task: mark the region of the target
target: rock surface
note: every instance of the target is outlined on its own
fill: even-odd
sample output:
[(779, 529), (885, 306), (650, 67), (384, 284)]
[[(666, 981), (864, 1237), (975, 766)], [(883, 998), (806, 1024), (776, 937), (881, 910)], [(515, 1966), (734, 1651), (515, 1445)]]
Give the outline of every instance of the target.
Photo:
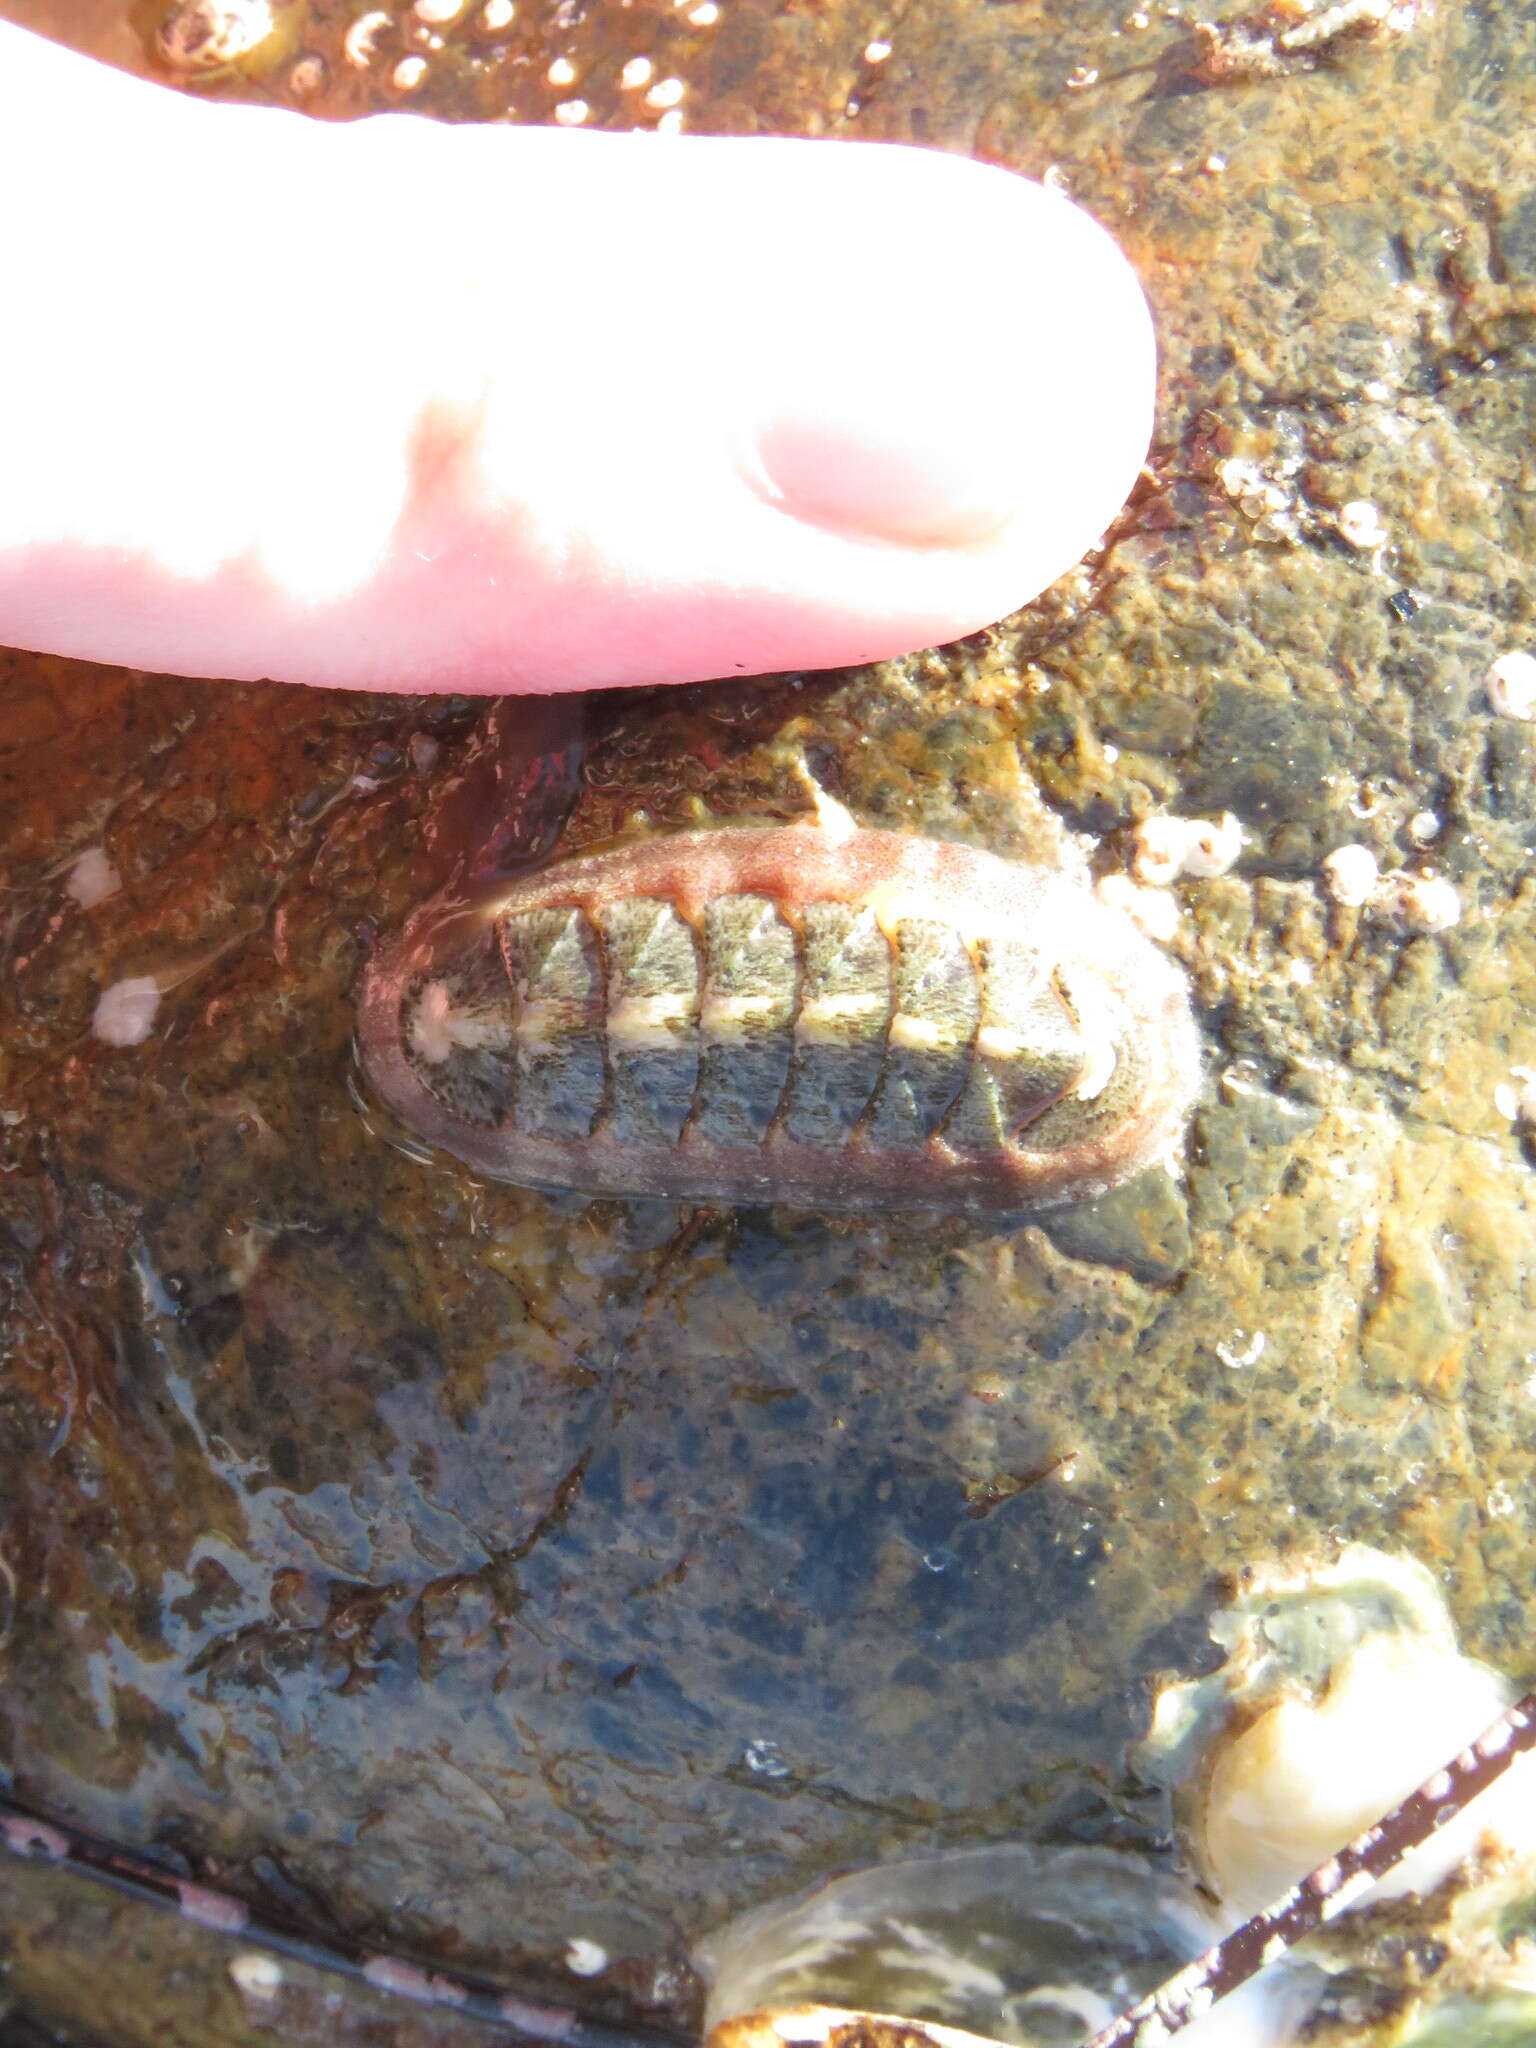
[[(1536, 1216), (1518, 1069), (1536, 1067), (1533, 730), (1489, 706), (1489, 664), (1534, 640), (1536, 244), (1531, 14), (1516, 0), (1421, 8), (1281, 56), (1267, 16), (1210, 32), (1190, 8), (721, 0), (718, 14), (613, 1), (432, 28), (394, 8), (359, 65), (344, 46), (352, 11), (314, 0), (289, 68), (214, 77), (202, 90), (293, 98), (338, 116), (396, 102), (400, 56), (426, 55), (417, 111), (538, 121), (579, 91), (594, 125), (657, 121), (618, 81), (635, 55), (682, 84), (689, 127), (911, 139), (1062, 180), (1128, 247), (1156, 303), (1164, 353), (1160, 438), (1141, 489), (1100, 553), (1025, 613), (963, 644), (868, 671), (595, 700), (564, 851), (633, 822), (798, 814), (806, 765), (861, 818), (1033, 855), (1054, 829), (1101, 874), (1124, 874), (1147, 816), (1238, 817), (1245, 849), (1231, 873), (1180, 882), (1174, 951), (1192, 975), (1209, 1061), (1185, 1169), (1032, 1226), (705, 1213), (486, 1187), (395, 1150), (353, 1099), (352, 996), (370, 945), (418, 900), (412, 837), (476, 722), (473, 705), (197, 684), (11, 654), (0, 685), (0, 1779), (19, 1799), (307, 1925), (566, 1998), (619, 2020), (689, 2023), (688, 1946), (722, 1918), (837, 1867), (1007, 1836), (1159, 1846), (1169, 1809), (1126, 1765), (1157, 1682), (1208, 1664), (1214, 1587), (1248, 1563), (1349, 1540), (1412, 1553), (1441, 1574), (1465, 1647), (1525, 1685), (1536, 1676)], [(59, 1878), (0, 1862), (0, 2009), (68, 2040), (254, 2039), (211, 1936), (194, 1956)], [(1422, 914), (1421, 893), (1339, 904), (1321, 864), (1343, 845), (1453, 885), (1458, 922)], [(71, 1960), (101, 1944), (162, 1946), (109, 2024), (82, 2003)], [(148, 978), (158, 999), (135, 1043), (92, 1028), (105, 991)], [(948, 283), (892, 316), (986, 320), (986, 278)], [(70, 874), (98, 846), (122, 887), (84, 909)], [(573, 1975), (571, 1941), (600, 1944), (609, 1967)], [(281, 2020), (294, 2042), (332, 2025), (294, 2007)], [(102, 45), (123, 53), (123, 12), (100, 8)]]

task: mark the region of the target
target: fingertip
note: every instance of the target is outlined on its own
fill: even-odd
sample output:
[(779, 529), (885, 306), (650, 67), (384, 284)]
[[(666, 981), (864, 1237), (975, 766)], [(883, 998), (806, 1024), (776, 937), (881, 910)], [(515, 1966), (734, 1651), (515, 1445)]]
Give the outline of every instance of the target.
[[(83, 398), (42, 330), (22, 329), (0, 361), (34, 398), (33, 471), (12, 461), (0, 497), (0, 630), (41, 648), (187, 673), (265, 675), (357, 688), (545, 690), (675, 681), (873, 660), (956, 637), (1016, 609), (1073, 565), (1109, 525), (1135, 478), (1149, 435), (1155, 368), (1151, 323), (1136, 277), (1108, 234), (1066, 198), (1004, 170), (905, 145), (453, 127), (397, 115), (335, 131), (253, 110), (195, 106), (206, 154), (229, 149), (220, 189), (249, 186), (252, 168), (334, 211), (368, 188), (367, 218), (389, 222), (389, 245), (287, 244), (263, 290), (274, 331), (319, 326), (331, 337), (329, 375), (298, 352), (276, 353), (240, 399), (242, 431), (232, 442), (184, 435), (146, 472), (132, 352), (87, 390), (93, 408), (64, 490), (50, 421), (80, 418)], [(159, 361), (161, 328), (179, 319), (181, 415), (217, 414), (229, 344), (250, 297), (237, 246), (212, 243), (192, 282), (148, 231), (116, 253), (118, 264), (168, 280), (138, 338), (145, 361)], [(38, 235), (90, 252), (103, 237), (94, 212), (63, 207)], [(158, 134), (162, 96), (126, 83), (124, 139)], [(60, 309), (59, 332), (87, 331), (100, 264), (80, 262), (77, 318)], [(449, 419), (444, 461), (419, 461), (427, 422)], [(508, 210), (517, 191), (558, 195), (549, 204)], [(446, 190), (466, 195), (449, 219), (439, 203)]]
[(1092, 543), (1123, 500), (1148, 445), (1155, 380), (1155, 350), (1147, 304), (1128, 261), (1100, 225), (1062, 196), (1003, 171), (957, 159), (926, 156), (916, 180), (906, 160), (892, 180), (908, 200), (901, 236), (884, 251), (890, 275), (861, 277), (857, 304), (817, 327), (813, 347), (779, 352), (771, 397), (753, 445), (762, 487), (786, 511), (846, 532), (923, 549), (996, 547), (1022, 577), (1015, 603), (1041, 587)]

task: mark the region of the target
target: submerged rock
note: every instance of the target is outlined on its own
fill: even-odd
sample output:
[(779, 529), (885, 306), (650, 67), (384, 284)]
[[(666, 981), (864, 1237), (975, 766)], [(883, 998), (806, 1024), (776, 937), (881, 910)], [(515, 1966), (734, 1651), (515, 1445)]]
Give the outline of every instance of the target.
[[(1281, 11), (1194, 25), (1086, 0), (1067, 11), (930, 0), (898, 18), (728, 0), (718, 9), (471, 10), (437, 27), (412, 106), (454, 117), (552, 118), (554, 60), (576, 64), (592, 122), (628, 119), (622, 68), (646, 55), (702, 128), (875, 136), (966, 149), (1068, 185), (1126, 242), (1156, 301), (1165, 358), (1160, 438), (1135, 500), (1097, 555), (1025, 613), (956, 647), (865, 671), (595, 701), (584, 746), (525, 762), (523, 854), (578, 853), (627, 829), (800, 815), (806, 766), (859, 820), (1140, 883), (1149, 819), (1236, 820), (1231, 866), (1179, 874), (1157, 910), (1193, 990), (1207, 1068), (1180, 1174), (1035, 1224), (754, 1210), (724, 1214), (494, 1187), (386, 1144), (353, 1097), (354, 998), (366, 958), (423, 896), (415, 833), (472, 750), (477, 706), (147, 678), (14, 654), (0, 688), (0, 1771), (8, 1794), (289, 1924), (630, 2025), (695, 2023), (691, 1949), (712, 1928), (838, 1870), (993, 1842), (1166, 1856), (1174, 1800), (1130, 1763), (1157, 1692), (1221, 1664), (1207, 1627), (1217, 1585), (1352, 1541), (1419, 1561), (1447, 1604), (1462, 1655), (1528, 1685), (1536, 1636), (1536, 1201), (1512, 1077), (1536, 1066), (1532, 733), (1488, 700), (1489, 670), (1531, 636), (1532, 130), (1518, 112), (1536, 30), (1520, 5), (1427, 9), (1379, 36), (1365, 18), (1262, 63), (1212, 60), (1282, 43)], [(81, 1960), (131, 1940), (141, 1958), (110, 2019), (117, 2040), (254, 2041), (268, 2025), (212, 1928), (146, 1936), (128, 1904), (70, 1905), (78, 1879), (0, 1863), (0, 1950), (14, 2023), (66, 2038), (99, 2030)], [(1494, 1954), (1435, 1977), (1450, 1900), (1404, 1915), (1322, 2016), (1360, 2046), (1508, 2021)], [(414, 17), (377, 9), (376, 64), (347, 56), (361, 17), (316, 2), (293, 63), (259, 86), (336, 115), (386, 102)], [(1423, 884), (1417, 919), (1331, 889), (1326, 862), (1346, 845)], [(986, 320), (987, 278), (918, 280), (894, 319)], [(92, 1029), (106, 992), (138, 983), (134, 1029)], [(336, 2036), (323, 2000), (282, 2020), (292, 2042)], [(120, 886), (84, 895), (70, 878), (94, 849)]]

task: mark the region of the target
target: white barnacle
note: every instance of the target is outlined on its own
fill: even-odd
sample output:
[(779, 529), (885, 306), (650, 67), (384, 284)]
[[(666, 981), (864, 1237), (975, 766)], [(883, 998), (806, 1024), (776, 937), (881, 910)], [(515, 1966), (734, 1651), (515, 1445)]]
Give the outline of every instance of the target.
[(1184, 873), (1200, 879), (1210, 878), (1228, 872), (1240, 856), (1244, 841), (1243, 829), (1234, 814), (1227, 812), (1216, 822), (1193, 820), (1183, 860)]
[(156, 52), (170, 68), (185, 72), (205, 72), (226, 67), (255, 52), (273, 33), (275, 22), (271, 0), (185, 0), (165, 18), (155, 37)]
[(324, 85), (326, 78), (325, 59), (313, 53), (298, 57), (287, 73), (288, 90), (295, 98), (302, 99), (312, 97)]
[(1536, 717), (1536, 655), (1524, 650), (1511, 650), (1500, 655), (1489, 668), (1486, 680), (1486, 690), (1490, 705), (1499, 716), (1527, 722)]
[(1372, 551), (1384, 545), (1389, 537), (1388, 531), (1375, 504), (1367, 500), (1354, 500), (1341, 507), (1335, 520), (1341, 539), (1353, 548), (1365, 552)]
[(1136, 829), (1133, 842), (1132, 869), (1138, 881), (1150, 886), (1164, 887), (1181, 874), (1184, 845), (1184, 820), (1168, 816), (1145, 819)]
[(1511, 1068), (1509, 1081), (1498, 1083), (1494, 1091), (1494, 1104), (1500, 1115), (1521, 1131), (1536, 1129), (1536, 1069), (1518, 1065)]
[(102, 991), (93, 1012), (92, 1029), (94, 1036), (112, 1046), (124, 1048), (143, 1043), (151, 1034), (161, 995), (158, 980), (151, 975), (125, 977)]
[(1347, 844), (1334, 850), (1322, 862), (1324, 885), (1332, 901), (1342, 907), (1362, 907), (1375, 893), (1379, 878), (1379, 867), (1375, 855), (1366, 847), (1356, 844)]
[(1236, 1333), (1230, 1343), (1219, 1340), (1214, 1347), (1217, 1356), (1229, 1369), (1238, 1370), (1257, 1364), (1267, 1349), (1267, 1333), (1259, 1329), (1250, 1336), (1241, 1331)]
[(343, 41), (343, 49), (347, 62), (357, 69), (365, 69), (373, 62), (377, 37), (391, 25), (392, 17), (386, 10), (374, 9), (356, 17), (347, 28)]
[(1228, 872), (1242, 853), (1243, 833), (1238, 819), (1230, 811), (1215, 821), (1185, 818), (1167, 814), (1147, 818), (1137, 826), (1133, 844), (1132, 869), (1137, 880), (1152, 887), (1164, 887), (1185, 875), (1206, 879)]
[(1372, 901), (1372, 908), (1394, 919), (1410, 932), (1432, 934), (1452, 928), (1462, 920), (1462, 905), (1459, 893), (1447, 879), (1408, 872), (1395, 872), (1384, 875)]
[(79, 854), (71, 866), (65, 884), (65, 891), (81, 909), (90, 909), (117, 893), (121, 887), (121, 877), (101, 846), (93, 846)]
[(1002, 1061), (1011, 1061), (1027, 1056), (1032, 1049), (1030, 1040), (1020, 1032), (995, 1023), (983, 1023), (978, 1030), (974, 1041), (976, 1054), (981, 1058)]
[(248, 1950), (233, 1957), (228, 1964), (228, 1973), (235, 1986), (243, 1995), (260, 2003), (270, 2003), (283, 1988), (284, 1974), (281, 1965), (272, 1957)]

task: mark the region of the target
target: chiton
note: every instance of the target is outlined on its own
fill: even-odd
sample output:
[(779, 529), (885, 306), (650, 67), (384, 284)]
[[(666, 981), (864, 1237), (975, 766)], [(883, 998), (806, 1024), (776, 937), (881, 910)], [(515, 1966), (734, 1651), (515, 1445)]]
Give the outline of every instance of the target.
[(376, 1092), (415, 1134), (488, 1175), (530, 1187), (731, 1204), (778, 1202), (836, 1209), (936, 1207), (967, 1212), (1026, 1212), (1103, 1194), (1167, 1152), (1179, 1136), (1197, 1078), (1197, 1041), (1183, 975), (1129, 921), (1064, 872), (1015, 864), (964, 845), (851, 825), (840, 832), (816, 823), (679, 832), (574, 858), (470, 900), (430, 905), (369, 968), (360, 1011), (360, 1057)]

